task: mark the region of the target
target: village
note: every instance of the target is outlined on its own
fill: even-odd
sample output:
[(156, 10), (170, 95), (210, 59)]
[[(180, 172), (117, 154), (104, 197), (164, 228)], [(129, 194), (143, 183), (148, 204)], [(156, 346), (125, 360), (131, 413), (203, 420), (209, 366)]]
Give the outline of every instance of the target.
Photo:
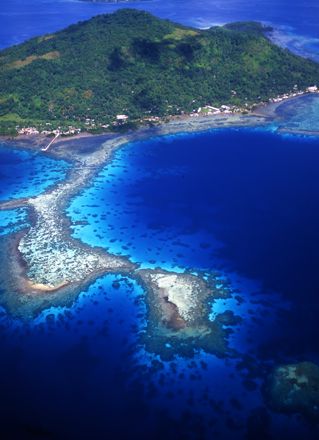
[[(188, 113), (181, 111), (180, 115), (170, 115), (164, 118), (157, 116), (148, 116), (139, 120), (138, 123), (152, 123), (150, 124), (166, 122), (167, 118), (192, 117), (201, 117), (225, 114), (247, 113), (253, 110), (258, 106), (267, 104), (268, 103), (279, 103), (295, 97), (311, 93), (319, 93), (319, 89), (317, 85), (311, 86), (301, 91), (296, 84), (292, 92), (280, 95), (274, 98), (270, 98), (268, 102), (260, 102), (257, 104), (249, 105), (247, 102), (244, 107), (234, 106), (224, 104), (219, 107), (215, 107), (210, 105), (206, 105), (193, 110), (192, 112)], [(125, 114), (117, 114), (115, 120), (110, 124), (100, 124), (91, 118), (86, 118), (83, 127), (77, 127), (70, 125), (65, 128), (58, 126), (57, 128), (51, 129), (51, 123), (47, 122), (45, 129), (38, 128), (33, 126), (21, 127), (18, 125), (16, 126), (17, 134), (26, 136), (35, 135), (41, 135), (50, 137), (54, 137), (54, 141), (59, 136), (74, 136), (84, 132), (91, 132), (95, 130), (109, 131), (113, 128), (124, 126), (129, 120), (129, 116)], [(232, 95), (236, 96), (236, 91), (232, 91)], [(52, 139), (49, 145), (53, 143)]]

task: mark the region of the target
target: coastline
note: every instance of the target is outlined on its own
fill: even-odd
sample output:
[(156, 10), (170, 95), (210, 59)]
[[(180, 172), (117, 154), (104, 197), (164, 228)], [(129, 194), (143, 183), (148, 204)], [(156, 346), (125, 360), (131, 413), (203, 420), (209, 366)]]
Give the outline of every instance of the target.
[[(144, 133), (151, 132), (147, 136), (151, 137), (154, 130), (154, 135), (165, 135), (174, 134), (180, 132), (197, 132), (217, 128), (240, 127), (262, 125), (278, 119), (277, 110), (281, 105), (296, 101), (310, 95), (319, 96), (319, 91), (312, 92), (306, 91), (298, 94), (285, 95), (274, 102), (265, 102), (254, 105), (252, 110), (243, 112), (211, 114), (205, 115), (196, 113), (181, 115), (174, 115), (167, 118), (167, 120), (161, 120), (153, 125), (141, 125), (136, 129), (121, 133), (107, 131), (96, 134), (84, 131), (74, 135), (64, 135), (54, 142), (53, 147), (46, 151), (49, 155), (56, 145), (84, 139), (94, 139), (103, 137), (118, 138), (125, 136), (133, 137), (141, 135), (144, 140)], [(25, 149), (38, 149), (48, 143), (51, 138), (46, 135), (41, 134), (18, 134), (15, 136), (10, 136), (0, 135), (0, 142), (17, 143), (16, 147), (20, 146)], [(307, 134), (307, 130), (300, 130), (299, 132), (303, 134)], [(319, 131), (314, 131), (309, 134), (315, 134)], [(298, 129), (294, 131), (298, 134)]]
[[(82, 133), (76, 136), (57, 140), (47, 153), (40, 150), (48, 139), (42, 136), (22, 136), (6, 142), (7, 144), (14, 143), (15, 148), (32, 149), (56, 159), (62, 159), (72, 164), (64, 179), (37, 196), (16, 200), (11, 200), (0, 203), (0, 210), (6, 210), (23, 206), (27, 208), (31, 227), (3, 238), (3, 250), (6, 261), (1, 270), (5, 291), (2, 297), (2, 304), (12, 315), (22, 319), (32, 319), (45, 309), (52, 307), (70, 305), (84, 289), (101, 276), (107, 273), (122, 274), (136, 280), (145, 288), (150, 322), (146, 340), (151, 349), (163, 353), (163, 346), (174, 334), (177, 343), (167, 351), (166, 356), (174, 355), (180, 351), (180, 344), (187, 339), (191, 350), (205, 347), (209, 351), (222, 355), (227, 353), (227, 336), (220, 324), (209, 321), (206, 305), (207, 298), (215, 299), (224, 294), (212, 287), (208, 288), (200, 275), (194, 276), (165, 271), (161, 268), (143, 270), (128, 259), (111, 254), (101, 248), (92, 247), (72, 237), (71, 222), (66, 213), (66, 209), (72, 198), (91, 184), (92, 180), (105, 165), (111, 161), (115, 151), (130, 142), (143, 140), (159, 136), (206, 131), (212, 129), (266, 126), (276, 119), (275, 109), (282, 103), (269, 107), (264, 114), (259, 111), (251, 114), (219, 115), (177, 119), (171, 120), (167, 123), (151, 127), (145, 127), (123, 134), (114, 134), (94, 135)], [(188, 292), (187, 306), (178, 293), (181, 288)], [(163, 295), (163, 286), (158, 283), (159, 278), (168, 279)], [(80, 141), (89, 139), (90, 143)], [(154, 311), (161, 310), (160, 314)]]
[[(275, 116), (274, 114), (264, 114), (256, 109), (252, 112), (246, 113), (221, 114), (204, 116), (196, 114), (196, 116), (184, 115), (173, 116), (167, 121), (158, 123), (152, 126), (143, 125), (136, 129), (121, 133), (111, 132), (105, 132), (98, 134), (92, 134), (88, 132), (84, 132), (74, 135), (60, 137), (45, 153), (51, 155), (55, 156), (55, 146), (83, 139), (112, 138), (116, 138), (129, 137), (128, 142), (139, 138), (143, 139), (146, 137), (166, 135), (184, 132), (197, 132), (217, 128), (240, 127), (262, 125), (272, 120)], [(0, 140), (9, 144), (16, 143), (15, 148), (29, 149), (36, 150), (40, 149), (49, 141), (50, 137), (40, 134), (26, 135), (20, 134), (14, 137), (10, 136), (0, 136)]]

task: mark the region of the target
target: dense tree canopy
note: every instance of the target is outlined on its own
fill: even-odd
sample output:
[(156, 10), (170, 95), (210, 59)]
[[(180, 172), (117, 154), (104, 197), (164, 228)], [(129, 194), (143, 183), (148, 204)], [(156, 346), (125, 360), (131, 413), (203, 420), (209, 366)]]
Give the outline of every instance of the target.
[(203, 30), (188, 28), (153, 16), (146, 12), (129, 9), (123, 9), (112, 14), (101, 15), (69, 27), (57, 33), (36, 38), (0, 52), (0, 130), (7, 125), (25, 122), (57, 121), (81, 125), (86, 118), (94, 119), (99, 124), (111, 123), (118, 114), (128, 114), (132, 121), (150, 115), (160, 116), (187, 112), (207, 104), (215, 106), (226, 104), (242, 105), (261, 101), (292, 90), (295, 85), (300, 89), (319, 83), (319, 65), (294, 55), (270, 42), (264, 35), (264, 27), (255, 23), (240, 23)]

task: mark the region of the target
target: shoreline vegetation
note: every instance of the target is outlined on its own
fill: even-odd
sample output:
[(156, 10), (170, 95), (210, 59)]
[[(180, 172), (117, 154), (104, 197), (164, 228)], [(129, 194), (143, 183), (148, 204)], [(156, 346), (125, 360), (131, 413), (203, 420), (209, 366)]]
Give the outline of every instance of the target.
[(319, 78), (319, 64), (295, 55), (271, 42), (267, 37), (269, 28), (259, 23), (249, 22), (232, 23), (221, 27), (216, 26), (206, 30), (187, 27), (155, 17), (148, 13), (132, 9), (122, 9), (111, 14), (100, 15), (89, 20), (75, 24), (57, 33), (41, 36), (0, 52), (0, 133), (4, 135), (29, 134), (40, 134), (54, 136), (58, 133), (65, 136), (88, 132), (95, 134), (106, 132), (123, 132), (144, 125), (155, 125), (172, 120), (193, 117), (235, 114), (247, 114), (270, 102), (277, 102), (309, 92), (318, 92)]
[[(53, 137), (57, 136), (57, 142), (81, 139), (86, 138), (110, 135), (119, 136), (134, 132), (138, 133), (145, 130), (158, 130), (163, 134), (169, 134), (180, 126), (181, 130), (190, 131), (195, 131), (206, 130), (212, 128), (237, 126), (246, 125), (255, 125), (262, 124), (276, 117), (276, 109), (281, 105), (286, 102), (297, 100), (305, 96), (314, 95), (319, 97), (319, 88), (315, 86), (306, 91), (295, 93), (287, 94), (270, 99), (268, 103), (257, 104), (250, 110), (210, 112), (197, 112), (189, 114), (171, 116), (164, 119), (159, 118), (151, 124), (145, 123), (146, 121), (141, 121), (138, 125), (133, 128), (124, 124), (120, 124), (122, 129), (116, 131), (104, 130), (97, 133), (89, 130), (76, 130), (72, 133), (68, 132), (64, 132), (59, 129), (48, 132), (41, 132), (34, 127), (24, 127), (17, 133), (13, 135), (0, 135), (0, 140), (9, 141), (29, 141), (37, 143), (45, 143), (41, 151), (46, 151), (47, 144), (53, 141)], [(308, 135), (317, 135), (318, 131), (311, 131), (281, 128), (279, 131), (283, 132)]]

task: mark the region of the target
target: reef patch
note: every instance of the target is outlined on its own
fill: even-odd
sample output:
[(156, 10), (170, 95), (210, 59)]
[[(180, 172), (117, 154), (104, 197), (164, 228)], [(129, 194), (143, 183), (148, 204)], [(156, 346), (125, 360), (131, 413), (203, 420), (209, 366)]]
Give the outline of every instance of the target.
[(307, 419), (319, 423), (319, 366), (311, 362), (302, 362), (300, 363), (283, 365), (276, 368), (270, 375), (267, 380), (265, 387), (265, 394), (266, 400), (270, 407), (275, 411), (289, 414), (298, 413), (302, 415)]
[(221, 357), (232, 354), (227, 343), (228, 331), (223, 327), (223, 323), (216, 319), (212, 321), (209, 318), (209, 303), (216, 297), (220, 297), (220, 292), (215, 290), (211, 284), (201, 277), (187, 273), (175, 273), (159, 269), (155, 270), (144, 269), (136, 271), (136, 276), (149, 292), (146, 300), (148, 307), (147, 330), (142, 338), (148, 351), (159, 354), (162, 359), (171, 359), (177, 354), (192, 357), (195, 351), (201, 349)]

